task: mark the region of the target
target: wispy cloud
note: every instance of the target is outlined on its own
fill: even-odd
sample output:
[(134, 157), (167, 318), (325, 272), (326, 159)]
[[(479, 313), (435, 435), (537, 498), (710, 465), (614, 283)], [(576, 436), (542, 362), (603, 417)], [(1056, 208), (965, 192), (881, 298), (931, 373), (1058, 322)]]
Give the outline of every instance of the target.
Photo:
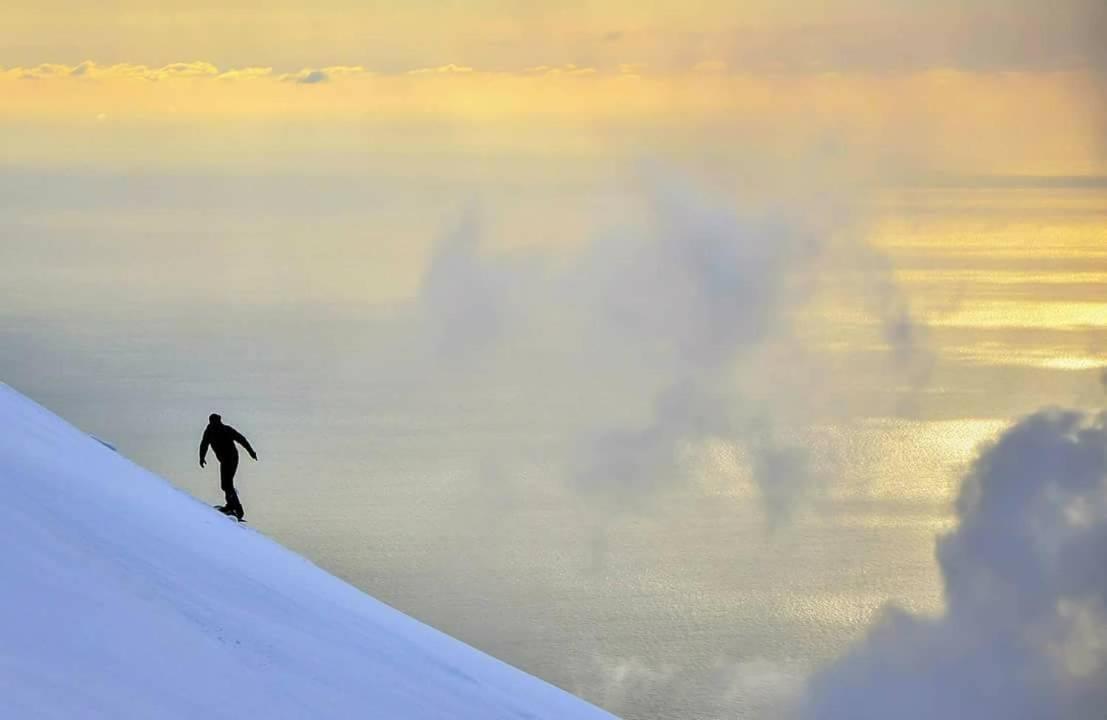
[(251, 80), (270, 77), (273, 73), (273, 68), (269, 67), (248, 67), (244, 68), (225, 71), (219, 74), (218, 78), (222, 80)]
[(358, 66), (328, 66), (321, 68), (305, 68), (297, 72), (283, 74), (278, 77), (283, 82), (289, 82), (308, 85), (328, 82), (334, 79), (344, 77), (362, 75), (366, 74), (365, 68)]
[(273, 67), (253, 66), (223, 69), (204, 61), (178, 62), (156, 67), (139, 64), (123, 63), (101, 65), (90, 59), (74, 65), (47, 63), (34, 66), (0, 68), (0, 77), (36, 80), (74, 79), (79, 80), (130, 80), (161, 81), (175, 79), (218, 79), (228, 81), (274, 78), (281, 81), (308, 84), (322, 82), (341, 77), (371, 74), (363, 67), (338, 65), (315, 68), (305, 68), (296, 72), (275, 74)]
[[(551, 76), (583, 76), (596, 74), (598, 72), (596, 68), (588, 67), (580, 67), (574, 64), (567, 64), (559, 66), (553, 66), (543, 65), (530, 68), (528, 72), (532, 74)], [(620, 71), (622, 71), (624, 66), (620, 66)]]
[(300, 84), (315, 84), (328, 81), (330, 77), (328, 73), (320, 69), (305, 69), (294, 73), (284, 74), (280, 76), (280, 80), (287, 82), (292, 82)]
[(90, 60), (72, 66), (57, 64), (42, 64), (31, 67), (13, 67), (2, 71), (5, 76), (23, 79), (54, 79), (65, 78), (88, 79), (135, 79), (155, 81), (177, 78), (195, 78), (216, 77), (220, 75), (219, 69), (211, 63), (201, 61), (173, 63), (158, 67), (124, 63), (102, 66)]
[[(565, 351), (533, 381), (571, 388), (586, 378), (607, 377), (603, 399), (582, 391), (577, 407), (584, 415), (561, 462), (568, 486), (598, 508), (636, 509), (690, 482), (688, 459), (700, 455), (712, 442), (724, 445), (744, 460), (731, 472), (748, 478), (760, 493), (769, 523), (781, 523), (810, 496), (821, 476), (807, 450), (797, 442), (789, 413), (808, 391), (786, 384), (762, 389), (755, 397), (745, 386), (762, 384), (752, 358), (772, 344), (793, 338), (792, 317), (811, 300), (807, 291), (832, 238), (852, 221), (826, 192), (821, 202), (808, 202), (785, 193), (766, 203), (734, 204), (682, 178), (669, 167), (644, 170), (642, 198), (648, 208), (648, 223), (605, 230), (570, 264), (555, 265), (538, 255), (502, 260), (481, 251), (481, 224), (471, 217), (443, 240), (429, 265), (418, 304), (427, 344), (467, 386), (477, 382), (466, 373), (485, 373), (502, 359), (553, 341)], [(889, 346), (906, 356), (921, 351), (908, 308), (892, 304), (888, 321), (902, 330)], [(888, 269), (874, 265), (863, 277), (874, 293), (889, 298), (894, 283)], [(641, 408), (635, 416), (611, 415), (608, 405)]]
[(466, 74), (474, 72), (474, 68), (466, 65), (449, 64), (433, 67), (418, 68), (408, 71), (408, 74), (413, 75), (440, 74)]

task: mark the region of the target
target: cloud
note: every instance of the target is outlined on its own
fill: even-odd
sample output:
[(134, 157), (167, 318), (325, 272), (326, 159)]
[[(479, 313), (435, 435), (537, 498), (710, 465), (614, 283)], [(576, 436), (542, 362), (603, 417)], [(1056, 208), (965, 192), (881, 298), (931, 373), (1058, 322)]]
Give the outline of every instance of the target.
[(653, 493), (657, 488), (679, 480), (683, 450), (710, 438), (720, 438), (743, 448), (753, 458), (749, 469), (762, 494), (771, 517), (780, 518), (798, 495), (787, 489), (806, 486), (811, 478), (804, 451), (781, 444), (773, 429), (772, 411), (751, 412), (730, 377), (742, 360), (775, 334), (788, 334), (788, 309), (807, 300), (795, 278), (810, 271), (823, 237), (817, 223), (804, 215), (740, 215), (727, 205), (665, 172), (656, 172), (646, 185), (656, 222), (646, 233), (612, 238), (592, 251), (579, 271), (582, 279), (572, 282), (590, 309), (589, 335), (583, 342), (621, 360), (658, 384), (644, 386), (638, 391), (654, 398), (646, 421), (638, 427), (603, 429), (581, 439), (573, 477), (581, 491), (610, 495), (622, 506)]
[(271, 77), (273, 70), (271, 67), (246, 67), (241, 69), (229, 70), (218, 75), (218, 79), (231, 81), (236, 80), (250, 80)]
[(757, 658), (736, 660), (723, 658), (700, 658), (693, 662), (665, 663), (636, 657), (614, 658), (595, 655), (591, 668), (570, 688), (576, 693), (594, 700), (602, 707), (617, 708), (627, 717), (655, 717), (659, 707), (681, 709), (681, 717), (771, 719), (786, 717), (802, 693), (804, 674), (798, 666)]
[(555, 77), (558, 76), (582, 76), (593, 75), (597, 73), (596, 68), (586, 67), (579, 67), (574, 64), (564, 64), (566, 65), (554, 66), (542, 65), (531, 68), (527, 71), (529, 74)]
[(280, 75), (280, 80), (287, 82), (292, 82), (300, 84), (316, 84), (328, 81), (331, 77), (324, 70), (316, 69), (305, 69), (295, 73)]
[(929, 348), (925, 325), (920, 323), (911, 309), (908, 299), (894, 277), (891, 261), (885, 254), (872, 247), (862, 245), (857, 247), (852, 255), (857, 270), (868, 278), (866, 298), (873, 313), (880, 318), (881, 337), (891, 350), (891, 359), (915, 385), (920, 386), (927, 382), (936, 362), (934, 354)]
[(467, 66), (462, 66), (451, 63), (445, 65), (433, 67), (411, 69), (408, 73), (410, 75), (440, 74), (466, 74), (474, 72), (474, 68)]
[(88, 59), (74, 66), (59, 64), (44, 64), (26, 68), (18, 67), (9, 69), (3, 74), (28, 79), (66, 78), (83, 79), (104, 79), (117, 78), (156, 81), (177, 78), (192, 78), (215, 77), (221, 74), (216, 66), (203, 61), (173, 63), (159, 67), (122, 63), (103, 67)]
[(213, 64), (201, 61), (172, 63), (157, 68), (139, 64), (121, 63), (105, 66), (86, 60), (74, 66), (59, 64), (43, 64), (32, 67), (15, 67), (0, 71), (0, 75), (25, 79), (49, 79), (106, 80), (115, 79), (157, 81), (165, 81), (175, 79), (217, 79), (226, 81), (253, 80), (274, 77), (280, 81), (310, 84), (325, 82), (339, 77), (369, 74), (362, 66), (330, 66), (319, 68), (306, 68), (297, 72), (274, 75), (272, 67), (251, 66), (222, 70)]
[(462, 222), (439, 243), (425, 274), (420, 298), (423, 314), (431, 324), (429, 330), (434, 348), (442, 359), (458, 362), (496, 341), (501, 335), (507, 303), (501, 281), (494, 266), (479, 255), (480, 224), (476, 211), (471, 209)]
[[(646, 221), (605, 229), (568, 262), (554, 262), (538, 253), (517, 252), (508, 257), (490, 255), (480, 249), (480, 224), (470, 216), (439, 244), (422, 283), (418, 307), (432, 357), (447, 359), (452, 380), (474, 388), (490, 372), (503, 379), (520, 372), (518, 357), (537, 357), (524, 371), (533, 392), (549, 386), (574, 392), (582, 419), (572, 424), (566, 450), (557, 461), (568, 486), (595, 507), (633, 509), (689, 482), (689, 466), (711, 442), (725, 444), (744, 460), (736, 471), (748, 477), (760, 492), (767, 518), (774, 524), (788, 518), (822, 477), (806, 449), (795, 441), (790, 411), (806, 402), (786, 383), (761, 388), (755, 397), (743, 387), (762, 385), (751, 359), (771, 343), (793, 338), (792, 318), (809, 300), (808, 290), (822, 251), (839, 227), (841, 214), (797, 197), (742, 208), (691, 183), (668, 167), (643, 172), (640, 195), (647, 208)], [(866, 282), (893, 283), (877, 271), (863, 275)], [(913, 325), (907, 308), (897, 308), (899, 323)], [(549, 347), (560, 348), (553, 363), (547, 359)]]
[(315, 69), (305, 68), (297, 72), (280, 75), (278, 79), (283, 82), (288, 82), (300, 84), (316, 84), (328, 82), (336, 78), (366, 74), (365, 68), (358, 66), (329, 66)]
[(15, 67), (7, 69), (4, 73), (7, 76), (25, 80), (33, 80), (69, 76), (73, 69), (65, 65), (46, 63), (31, 67)]
[(981, 454), (965, 479), (957, 504), (958, 528), (938, 542), (937, 555), (945, 586), (946, 612), (938, 618), (921, 617), (890, 607), (858, 646), (812, 679), (803, 717), (813, 720), (916, 720), (959, 717), (986, 720), (1085, 720), (1100, 716), (1107, 705), (1107, 577), (1103, 560), (1107, 555), (1107, 415), (1051, 410), (1027, 416)]
[(158, 80), (176, 77), (182, 78), (197, 77), (214, 77), (220, 74), (219, 69), (210, 63), (199, 61), (187, 62), (174, 63), (149, 71), (147, 79)]

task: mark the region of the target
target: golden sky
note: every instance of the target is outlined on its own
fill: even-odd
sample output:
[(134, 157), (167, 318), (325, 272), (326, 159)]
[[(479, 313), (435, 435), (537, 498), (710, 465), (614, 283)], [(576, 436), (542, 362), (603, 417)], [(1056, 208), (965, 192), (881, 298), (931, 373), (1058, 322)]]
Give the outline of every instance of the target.
[[(365, 2), (338, 0), (238, 4), (198, 0), (152, 3), (130, 0), (93, 4), (61, 0), (0, 6), (0, 125), (5, 131), (4, 158), (18, 165), (119, 162), (123, 148), (168, 164), (234, 161), (236, 153), (280, 143), (283, 151), (311, 153), (338, 148), (371, 149), (373, 136), (428, 149), (457, 142), (502, 147), (550, 146), (542, 132), (559, 131), (559, 149), (586, 152), (597, 144), (636, 152), (643, 148), (705, 144), (811, 144), (832, 137), (904, 173), (1086, 174), (1102, 172), (1104, 45), (1096, 39), (1105, 14), (1096, 0), (1066, 0), (1046, 5), (1028, 0), (956, 1), (800, 0), (796, 2), (688, 0), (538, 3), (513, 0)], [(406, 141), (394, 131), (405, 126), (435, 128)]]
[(221, 66), (261, 65), (297, 69), (304, 66), (363, 65), (385, 73), (451, 63), (514, 72), (535, 66), (568, 64), (612, 68), (624, 63), (644, 63), (658, 69), (686, 68), (704, 60), (719, 60), (751, 69), (883, 70), (952, 67), (975, 69), (1056, 69), (1084, 65), (1095, 51), (1099, 0), (1057, 0), (1048, 4), (1032, 0), (794, 0), (788, 4), (771, 0), (600, 0), (547, 3), (525, 0), (408, 0), (401, 2), (374, 0), (277, 0), (265, 3), (194, 0), (80, 2), (76, 0), (17, 1), (0, 7), (0, 64), (11, 66), (55, 62), (74, 64), (90, 58), (107, 64), (125, 62), (160, 65), (197, 58)]

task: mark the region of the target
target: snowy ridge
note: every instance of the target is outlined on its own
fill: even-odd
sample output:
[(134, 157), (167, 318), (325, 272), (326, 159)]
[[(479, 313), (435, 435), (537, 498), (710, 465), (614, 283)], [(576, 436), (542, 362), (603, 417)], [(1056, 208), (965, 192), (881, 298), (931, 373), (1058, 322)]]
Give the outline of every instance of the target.
[(203, 718), (295, 718), (611, 720), (611, 715), (390, 608), (261, 535), (241, 528), (0, 382), (0, 645), (0, 718), (157, 718), (164, 720)]

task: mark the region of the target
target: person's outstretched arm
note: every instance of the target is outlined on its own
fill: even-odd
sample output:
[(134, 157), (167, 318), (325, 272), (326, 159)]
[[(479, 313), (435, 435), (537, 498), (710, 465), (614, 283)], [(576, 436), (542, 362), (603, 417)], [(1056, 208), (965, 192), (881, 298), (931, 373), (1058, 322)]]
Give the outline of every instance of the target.
[(205, 428), (199, 450), (199, 463), (201, 467), (204, 467), (206, 463), (206, 454), (210, 444), (209, 429)]
[(232, 428), (234, 440), (244, 447), (252, 459), (257, 460), (257, 456), (256, 453), (246, 438), (240, 433)]

